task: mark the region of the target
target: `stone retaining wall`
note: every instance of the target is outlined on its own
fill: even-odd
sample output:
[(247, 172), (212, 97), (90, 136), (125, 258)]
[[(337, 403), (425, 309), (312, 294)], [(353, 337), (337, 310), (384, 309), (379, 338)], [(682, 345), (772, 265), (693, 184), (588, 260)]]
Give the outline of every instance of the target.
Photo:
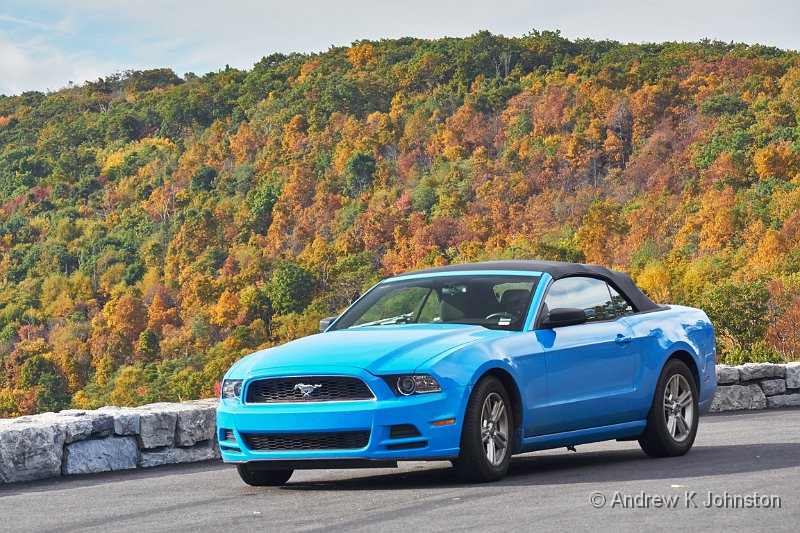
[[(150, 467), (158, 465), (202, 461), (220, 457), (215, 432), (215, 410), (218, 399), (209, 399), (177, 403), (158, 403), (135, 408), (105, 407), (94, 411), (72, 410), (0, 420), (0, 483), (50, 478), (66, 474), (81, 474)], [(800, 362), (781, 365), (762, 363), (737, 366), (718, 365), (716, 371), (718, 388), (710, 410), (722, 411), (800, 406)]]
[(202, 461), (220, 457), (215, 432), (215, 411), (218, 399), (210, 399), (176, 403), (158, 403), (135, 408), (105, 407), (94, 411), (72, 410), (0, 420), (0, 483), (50, 478), (65, 474), (81, 474), (149, 467), (166, 464)]
[(710, 411), (720, 411), (773, 408), (795, 406), (800, 406), (800, 361), (787, 364), (749, 363), (739, 366), (718, 365), (716, 369), (717, 391)]

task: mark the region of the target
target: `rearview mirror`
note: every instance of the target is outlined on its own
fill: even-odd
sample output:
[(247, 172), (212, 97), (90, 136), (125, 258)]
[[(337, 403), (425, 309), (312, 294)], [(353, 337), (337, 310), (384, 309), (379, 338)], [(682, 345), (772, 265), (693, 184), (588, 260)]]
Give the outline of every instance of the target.
[(574, 308), (555, 308), (557, 309), (550, 310), (547, 318), (542, 323), (543, 327), (553, 329), (551, 328), (582, 324), (587, 321), (586, 313), (582, 309)]
[(326, 317), (328, 318), (323, 318), (319, 323), (319, 328), (320, 332), (324, 332), (330, 325), (333, 321), (334, 321), (339, 317)]

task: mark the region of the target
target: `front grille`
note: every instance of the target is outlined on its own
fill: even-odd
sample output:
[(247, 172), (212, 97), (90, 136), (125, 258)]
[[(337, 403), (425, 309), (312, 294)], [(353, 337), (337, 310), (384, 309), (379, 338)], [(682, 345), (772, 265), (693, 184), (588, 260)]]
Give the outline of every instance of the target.
[(360, 431), (316, 433), (243, 433), (242, 436), (248, 448), (252, 450), (263, 451), (310, 450), (326, 450), (359, 449), (366, 447), (370, 437), (370, 430)]
[(364, 382), (357, 377), (339, 376), (302, 376), (298, 377), (274, 378), (261, 379), (252, 381), (247, 388), (245, 403), (302, 403), (340, 401), (369, 400), (374, 399), (374, 395)]

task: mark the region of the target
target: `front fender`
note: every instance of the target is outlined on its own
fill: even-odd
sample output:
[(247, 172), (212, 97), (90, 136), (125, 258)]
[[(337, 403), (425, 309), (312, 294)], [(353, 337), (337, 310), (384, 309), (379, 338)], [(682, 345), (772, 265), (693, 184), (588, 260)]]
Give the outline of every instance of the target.
[(446, 376), (466, 388), (462, 409), (465, 413), (468, 399), (475, 385), (481, 378), (490, 373), (500, 374), (512, 400), (518, 429), (526, 430), (532, 427), (531, 420), (546, 402), (546, 379), (544, 351), (532, 333), (515, 333), (483, 343), (476, 343), (433, 358), (415, 370), (420, 373), (430, 373), (437, 377)]

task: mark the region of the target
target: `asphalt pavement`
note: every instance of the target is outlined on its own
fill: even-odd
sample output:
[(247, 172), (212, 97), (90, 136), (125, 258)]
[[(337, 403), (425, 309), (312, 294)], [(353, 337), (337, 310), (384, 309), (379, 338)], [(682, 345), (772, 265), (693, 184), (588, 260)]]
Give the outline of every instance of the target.
[(800, 409), (710, 415), (702, 418), (693, 450), (685, 457), (653, 460), (644, 455), (635, 442), (610, 442), (578, 446), (576, 452), (561, 449), (515, 457), (507, 479), (494, 484), (466, 485), (457, 482), (446, 463), (401, 463), (398, 469), (298, 471), (284, 488), (255, 488), (242, 484), (233, 467), (215, 462), (94, 475), (65, 477), (61, 479), (0, 486), (0, 531), (264, 531), (382, 531), (401, 532), (440, 531), (558, 531), (571, 530), (614, 531), (719, 531), (723, 530), (800, 531)]

